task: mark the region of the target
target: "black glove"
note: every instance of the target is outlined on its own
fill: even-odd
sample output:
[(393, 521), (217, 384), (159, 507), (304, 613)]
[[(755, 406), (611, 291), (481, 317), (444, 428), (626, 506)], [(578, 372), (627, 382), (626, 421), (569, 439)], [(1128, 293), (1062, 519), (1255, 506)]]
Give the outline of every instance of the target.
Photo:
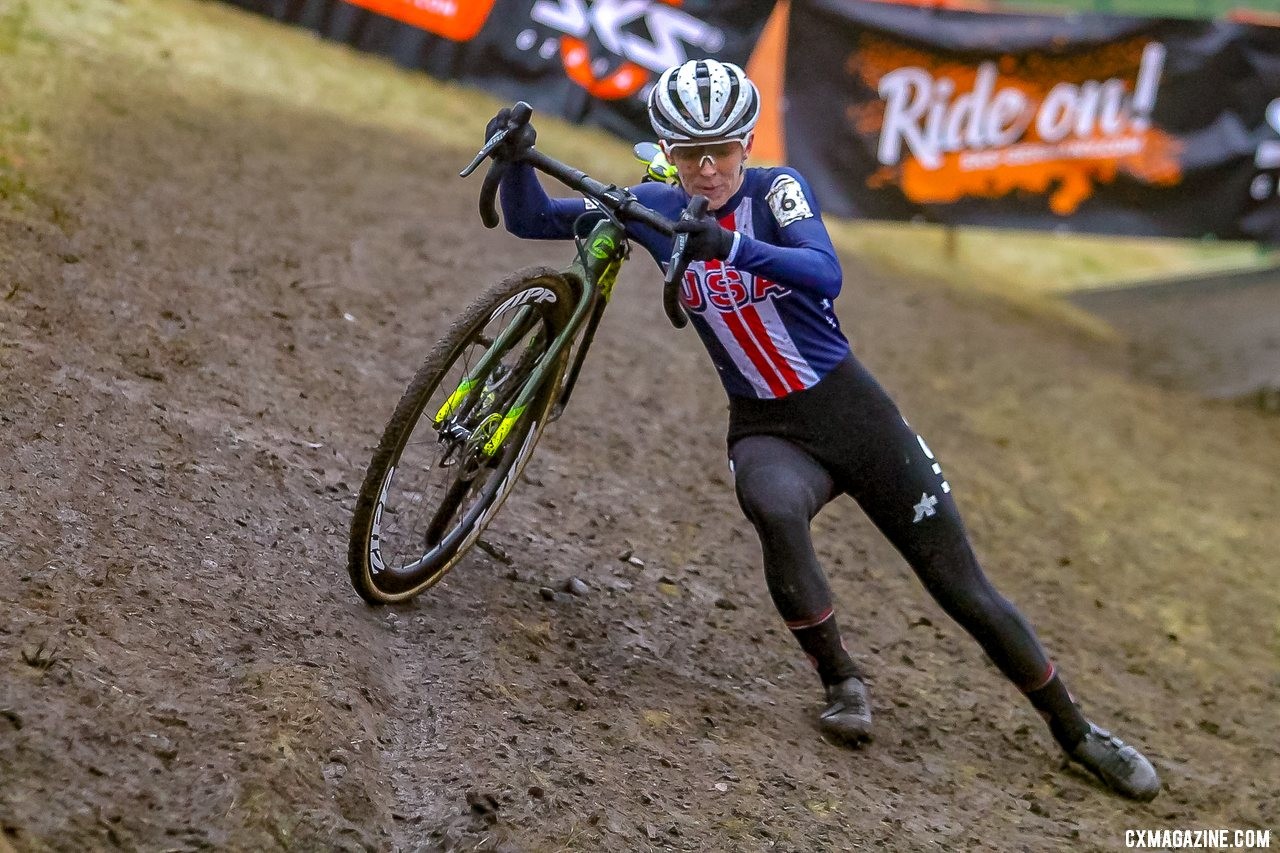
[[(515, 160), (520, 158), (526, 150), (534, 146), (536, 139), (536, 131), (531, 122), (527, 122), (511, 132), (493, 152), (494, 158), (500, 160)], [(510, 122), (511, 108), (502, 108), (488, 123), (485, 134), (486, 141), (499, 131), (508, 128)]]
[(698, 261), (721, 260), (727, 258), (733, 248), (734, 232), (723, 228), (715, 218), (709, 215), (705, 215), (699, 219), (678, 221), (674, 227), (675, 233), (688, 233), (687, 256), (692, 260)]

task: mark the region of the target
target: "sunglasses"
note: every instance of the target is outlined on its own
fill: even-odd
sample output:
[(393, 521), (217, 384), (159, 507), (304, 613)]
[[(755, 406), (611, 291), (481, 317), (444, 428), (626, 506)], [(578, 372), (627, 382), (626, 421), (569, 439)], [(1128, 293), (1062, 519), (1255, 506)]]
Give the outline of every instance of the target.
[(686, 144), (670, 145), (669, 150), (669, 156), (672, 162), (678, 165), (687, 166), (696, 164), (700, 167), (705, 160), (710, 159), (713, 167), (720, 161), (745, 151), (745, 144), (738, 140), (724, 142), (697, 144)]

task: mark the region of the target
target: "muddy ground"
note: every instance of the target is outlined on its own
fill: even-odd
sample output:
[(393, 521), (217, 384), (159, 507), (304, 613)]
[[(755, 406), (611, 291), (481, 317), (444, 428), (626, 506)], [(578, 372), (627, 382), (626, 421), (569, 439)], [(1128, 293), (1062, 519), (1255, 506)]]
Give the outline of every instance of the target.
[[(162, 44), (146, 63), (80, 47), (46, 94), (54, 155), (0, 209), (0, 850), (746, 850), (1121, 850), (1126, 828), (1249, 827), (1280, 831), (1280, 584), (1274, 556), (1280, 419), (1144, 384), (1130, 376), (1126, 352), (1011, 308), (920, 281), (883, 279), (846, 254), (841, 314), (856, 346), (942, 460), (991, 576), (1035, 624), (1087, 712), (1148, 749), (1167, 787), (1151, 805), (1123, 803), (1061, 761), (1036, 715), (921, 590), (904, 564), (845, 498), (814, 524), (851, 649), (871, 673), (878, 739), (856, 753), (822, 742), (812, 724), (818, 684), (770, 608), (753, 536), (737, 510), (724, 460), (722, 392), (694, 336), (668, 327), (645, 259), (626, 269), (577, 394), (488, 536), (509, 561), (476, 552), (430, 593), (407, 605), (372, 610), (357, 599), (345, 575), (346, 526), (365, 460), (414, 366), (473, 292), (520, 264), (568, 261), (564, 247), (522, 243), (480, 227), (473, 208), (477, 183), (455, 178), (471, 152), (412, 133), (341, 121), (186, 70)], [(249, 41), (294, 38), (256, 20), (242, 26)], [(588, 583), (586, 596), (541, 596), (573, 576)], [(214, 25), (239, 26), (240, 15), (194, 5)]]
[(1101, 317), (1125, 334), (1137, 374), (1164, 386), (1193, 390), (1218, 399), (1243, 399), (1251, 396), (1271, 412), (1280, 408), (1280, 265), (1247, 271), (1202, 275), (1076, 294), (1071, 301)]

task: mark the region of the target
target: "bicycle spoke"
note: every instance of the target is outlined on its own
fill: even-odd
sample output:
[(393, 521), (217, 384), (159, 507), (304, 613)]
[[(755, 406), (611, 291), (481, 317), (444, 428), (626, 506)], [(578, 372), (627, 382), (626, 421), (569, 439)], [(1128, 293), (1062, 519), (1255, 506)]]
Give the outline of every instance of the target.
[(350, 566), (353, 582), (366, 600), (376, 603), (404, 600), (439, 580), (469, 548), (511, 489), (543, 429), (564, 361), (547, 362), (548, 347), (561, 333), (572, 311), (572, 290), (565, 280), (541, 272), (500, 283), (478, 300), (424, 361), (387, 427), (359, 495), (351, 537)]
[[(423, 488), (412, 490), (423, 498), (413, 503), (418, 507), (432, 504), (436, 495), (445, 491), (449, 476), (446, 468), (444, 475), (435, 473), (440, 470), (436, 464), (421, 465), (407, 464), (405, 457), (402, 453), (400, 470), (412, 477), (425, 470), (427, 478)], [(384, 530), (383, 542), (403, 540), (406, 544), (423, 541), (424, 537), (420, 535), (424, 513), (415, 511), (409, 521), (408, 529), (403, 536), (398, 535), (396, 529)], [(460, 369), (456, 378), (452, 369), (441, 386), (449, 390), (457, 386), (472, 371), (474, 347), (466, 347), (459, 358)], [(421, 553), (415, 554), (401, 546), (395, 558), (395, 568), (400, 569), (422, 557)], [(415, 445), (439, 444), (438, 434), (432, 429), (422, 440), (411, 443)]]
[(424, 539), (424, 548), (429, 549), (438, 545), (443, 537), (448, 525), (453, 519), (460, 505), (473, 485), (473, 481), (464, 479), (460, 477), (447, 490), (427, 529)]
[[(405, 443), (393, 485), (397, 495), (398, 511), (386, 513), (380, 541), (389, 566), (402, 570), (421, 560), (475, 513), (484, 497), (487, 470), (493, 467), (493, 461), (480, 455), (479, 447), (484, 442), (474, 434), (489, 415), (504, 412), (531, 373), (548, 339), (538, 322), (526, 322), (488, 376), (458, 404), (438, 429), (426, 416), (419, 423), (417, 433)], [(487, 327), (472, 338), (441, 381), (437, 395), (442, 401), (472, 375), (482, 356), (500, 335)], [(428, 414), (443, 405), (432, 398), (423, 410)], [(504, 317), (489, 325), (502, 329), (509, 321)], [(479, 468), (469, 476), (463, 473), (469, 464)], [(457, 432), (456, 437), (446, 434), (450, 428)]]

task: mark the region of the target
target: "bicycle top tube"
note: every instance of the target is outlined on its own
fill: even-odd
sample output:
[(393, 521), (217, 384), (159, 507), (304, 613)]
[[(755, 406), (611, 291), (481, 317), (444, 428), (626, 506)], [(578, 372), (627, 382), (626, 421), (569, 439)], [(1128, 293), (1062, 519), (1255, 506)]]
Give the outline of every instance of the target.
[(640, 203), (631, 193), (624, 188), (603, 183), (539, 151), (535, 148), (529, 148), (520, 159), (564, 184), (588, 197), (621, 219), (635, 221), (646, 225), (669, 237), (674, 234), (674, 222)]
[[(672, 252), (665, 269), (663, 292), (664, 309), (675, 328), (683, 328), (689, 319), (680, 304), (679, 290), (690, 258), (687, 253), (689, 238), (688, 230), (677, 234), (676, 224), (666, 217), (640, 203), (627, 189), (594, 180), (580, 170), (575, 169), (530, 147), (520, 155), (520, 159), (592, 200), (617, 224), (625, 226), (624, 219), (642, 223), (667, 236), (673, 237)], [(494, 228), (500, 223), (496, 203), (500, 182), (509, 162), (494, 158), (491, 163), (480, 192), (479, 204), (481, 220), (487, 228)], [(467, 178), (485, 159), (490, 157), (511, 131), (528, 122), (533, 108), (521, 100), (512, 107), (507, 125), (493, 134), (469, 164), (458, 174)], [(681, 222), (696, 220), (706, 214), (709, 203), (704, 196), (696, 195), (691, 198), (680, 218)]]

